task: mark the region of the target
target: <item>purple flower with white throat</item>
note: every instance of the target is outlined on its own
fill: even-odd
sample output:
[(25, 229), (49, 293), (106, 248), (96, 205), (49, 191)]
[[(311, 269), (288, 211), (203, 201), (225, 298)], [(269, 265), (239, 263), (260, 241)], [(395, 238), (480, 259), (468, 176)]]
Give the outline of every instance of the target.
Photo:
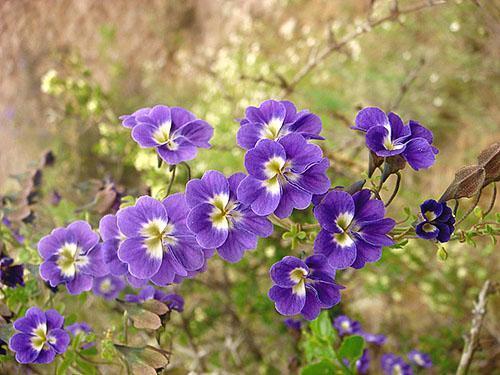
[(92, 334), (92, 328), (85, 322), (77, 322), (66, 327), (66, 331), (70, 332), (73, 337), (77, 337), (79, 335), (83, 336), (84, 339), (81, 346), (81, 349), (84, 350), (89, 348), (95, 346), (95, 342), (93, 341), (89, 341), (85, 339), (91, 332)]
[(130, 274), (139, 279), (146, 280), (150, 279), (153, 283), (163, 286), (173, 282), (175, 275), (188, 276), (190, 271), (196, 271), (202, 267), (205, 260), (203, 251), (196, 241), (195, 237), (186, 226), (186, 218), (189, 211), (184, 194), (178, 194), (169, 196), (161, 202), (149, 196), (143, 196), (139, 198), (134, 206), (121, 209), (117, 214), (117, 226), (126, 239), (119, 245), (118, 256), (121, 261), (127, 264)]
[(408, 125), (405, 125), (399, 116), (392, 112), (387, 114), (380, 109), (375, 107), (368, 107), (361, 110), (356, 116), (354, 129), (366, 132), (366, 144), (369, 149), (374, 152), (377, 156), (387, 158), (401, 155), (410, 165), (413, 169), (418, 170), (424, 168), (428, 168), (434, 164), (435, 156), (438, 152), (436, 148), (432, 146), (433, 138), (432, 132), (415, 121), (411, 120)]
[(313, 195), (325, 193), (331, 185), (326, 173), (329, 164), (328, 159), (323, 158), (322, 151), (317, 145), (309, 144), (301, 135), (292, 133), (280, 138), (277, 142), (266, 139), (259, 141), (255, 148), (248, 151), (245, 156), (245, 166), (249, 175), (242, 180), (237, 191), (238, 199), (243, 203), (251, 206), (252, 210), (258, 215), (265, 216), (273, 213), (280, 218), (285, 218), (291, 215), (293, 209), (304, 209), (309, 206)]
[(337, 269), (343, 269), (348, 267), (361, 268), (368, 262), (375, 262), (380, 259), (382, 252), (382, 247), (392, 245), (393, 241), (388, 235), (395, 225), (395, 220), (388, 218), (384, 218), (385, 210), (383, 202), (377, 199), (371, 199), (371, 191), (364, 189), (352, 195), (343, 191), (332, 191), (328, 193), (320, 204), (314, 208), (314, 213), (322, 229), (318, 234), (314, 243), (315, 254), (322, 254), (326, 256), (331, 266)]
[(447, 206), (446, 202), (439, 202), (432, 200), (426, 200), (420, 207), (423, 220), (416, 227), (416, 233), (418, 237), (429, 240), (436, 240), (442, 243), (448, 242), (449, 241), (454, 230), (455, 219), (451, 208)]
[(249, 206), (238, 201), (236, 194), (238, 186), (245, 176), (243, 173), (237, 173), (227, 178), (221, 173), (217, 171), (207, 171), (202, 178), (189, 181), (186, 187), (186, 200), (191, 209), (187, 218), (187, 226), (195, 235), (200, 246), (207, 249), (216, 249), (221, 257), (230, 262), (237, 262), (243, 257), (245, 250), (256, 249), (258, 237), (266, 237), (272, 234), (273, 226), (267, 218), (256, 215)]
[(361, 330), (361, 325), (359, 321), (355, 321), (344, 315), (340, 315), (334, 319), (333, 324), (334, 327), (337, 331), (340, 337), (347, 335), (360, 334)]
[(118, 297), (120, 293), (126, 286), (125, 282), (119, 277), (111, 275), (107, 275), (102, 277), (93, 279), (93, 285), (92, 290), (94, 294), (102, 297), (108, 300), (112, 300)]
[(180, 107), (169, 107), (161, 105), (157, 105), (150, 110), (146, 115), (139, 115), (134, 117), (136, 124), (132, 129), (131, 136), (143, 148), (155, 148), (161, 158), (167, 163), (173, 165), (186, 161), (194, 159), (197, 153), (197, 148), (210, 148), (209, 141), (213, 134), (213, 128), (206, 122), (196, 118), (194, 114)]
[(433, 366), (433, 364), (431, 358), (428, 354), (421, 352), (417, 350), (413, 350), (409, 352), (407, 356), (410, 361), (418, 366), (425, 368), (429, 368)]
[(381, 360), (381, 366), (384, 374), (389, 375), (413, 375), (413, 371), (410, 365), (403, 360), (402, 358), (391, 353), (382, 355)]
[(93, 231), (88, 223), (84, 221), (76, 221), (64, 228), (58, 228), (53, 230), (50, 235), (43, 237), (38, 244), (38, 251), (44, 261), (40, 266), (40, 274), (43, 280), (49, 281), (51, 286), (54, 287), (60, 284), (65, 284), (70, 294), (78, 294), (91, 289), (93, 278), (103, 276), (107, 274), (107, 268), (102, 258), (102, 248), (99, 243), (99, 236)]
[(298, 133), (306, 139), (325, 139), (319, 135), (322, 128), (322, 124), (320, 118), (307, 110), (297, 111), (293, 103), (285, 101), (266, 100), (258, 108), (251, 106), (246, 109), (246, 117), (239, 122), (241, 126), (237, 135), (237, 141), (240, 146), (248, 150), (254, 147), (260, 140), (265, 139), (276, 141), (290, 133)]
[(328, 265), (327, 259), (319, 254), (306, 258), (305, 262), (295, 257), (287, 256), (272, 266), (270, 270), (270, 275), (272, 280), (275, 284), (269, 291), (268, 295), (271, 300), (274, 301), (276, 310), (283, 315), (290, 316), (298, 314), (302, 314), (305, 319), (310, 320), (314, 320), (319, 314), (322, 309), (328, 309), (340, 302), (340, 291), (343, 287), (335, 283), (335, 270)]
[(16, 353), (15, 357), (18, 362), (23, 364), (30, 363), (48, 363), (52, 362), (57, 354), (61, 354), (66, 351), (70, 341), (69, 334), (63, 329), (64, 319), (57, 311), (52, 309), (45, 312), (36, 307), (32, 307), (26, 311), (25, 316), (16, 320), (13, 325), (15, 329), (20, 332), (13, 335), (9, 341), (9, 348)]

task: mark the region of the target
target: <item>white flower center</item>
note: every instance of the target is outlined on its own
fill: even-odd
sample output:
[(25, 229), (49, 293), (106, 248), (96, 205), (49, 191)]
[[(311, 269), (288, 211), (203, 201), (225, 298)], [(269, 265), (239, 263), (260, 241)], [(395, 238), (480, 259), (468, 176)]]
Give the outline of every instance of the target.
[(102, 293), (109, 293), (112, 289), (112, 283), (110, 279), (108, 278), (107, 278), (103, 280), (100, 285), (99, 288)]
[(280, 133), (280, 131), (283, 125), (283, 120), (281, 120), (277, 118), (273, 118), (266, 124), (265, 125), (261, 132), (261, 138), (273, 140), (277, 140), (278, 139), (280, 135), (285, 135)]
[(350, 330), (351, 326), (350, 328), (350, 322), (346, 320), (342, 322), (341, 325), (342, 328), (347, 331)]
[(236, 202), (229, 199), (229, 195), (224, 193), (216, 194), (209, 202), (214, 206), (210, 215), (212, 226), (218, 229), (226, 230), (232, 227), (234, 222), (238, 220), (242, 217), (241, 213), (235, 210), (236, 206)]
[(36, 351), (40, 351), (45, 348), (47, 343), (54, 344), (56, 343), (56, 339), (53, 337), (48, 337), (47, 334), (47, 327), (45, 323), (40, 323), (32, 332), (31, 342), (32, 346)]
[(88, 257), (84, 255), (81, 255), (81, 248), (75, 243), (66, 243), (58, 250), (58, 258), (56, 262), (57, 265), (60, 269), (62, 274), (67, 277), (73, 277), (76, 273), (78, 268), (84, 266), (88, 264)]
[(341, 229), (341, 233), (335, 233), (334, 236), (335, 242), (342, 247), (347, 247), (352, 245), (353, 241), (349, 235), (348, 229), (353, 223), (353, 214), (349, 212), (340, 213), (335, 222), (337, 226)]
[(161, 124), (158, 128), (153, 134), (153, 139), (160, 145), (164, 145), (171, 150), (174, 151), (178, 148), (178, 144), (175, 141), (174, 137), (172, 137), (170, 133), (171, 129), (171, 122), (166, 122)]
[(171, 245), (176, 243), (177, 239), (171, 235), (173, 232), (174, 228), (173, 224), (167, 222), (161, 219), (157, 218), (149, 221), (145, 223), (140, 231), (141, 236), (145, 237), (144, 244), (148, 252), (152, 257), (157, 258), (163, 258), (164, 245)]
[(292, 292), (301, 296), (304, 296), (306, 292), (305, 286), (305, 282), (307, 274), (307, 270), (301, 267), (299, 267), (294, 269), (290, 272), (289, 276), (292, 281), (296, 283), (292, 288)]

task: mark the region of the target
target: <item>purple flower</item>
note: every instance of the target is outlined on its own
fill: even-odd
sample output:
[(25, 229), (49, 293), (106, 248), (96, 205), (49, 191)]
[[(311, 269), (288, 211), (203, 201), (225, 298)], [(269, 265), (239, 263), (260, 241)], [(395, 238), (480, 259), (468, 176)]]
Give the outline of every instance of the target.
[[(370, 363), (370, 357), (369, 353), (367, 349), (365, 349), (362, 354), (362, 355), (356, 362), (356, 369), (358, 374), (367, 374), (369, 369)], [(343, 362), (348, 366), (350, 366), (350, 363), (348, 359), (343, 359)]]
[(302, 322), (300, 320), (288, 318), (283, 321), (285, 325), (289, 328), (293, 330), (300, 331), (302, 326)]
[(2, 253), (0, 253), (0, 283), (9, 287), (16, 287), (17, 285), (24, 286), (24, 281), (23, 277), (24, 271), (24, 265), (13, 265), (14, 260)]
[(246, 117), (239, 122), (241, 126), (237, 135), (237, 141), (240, 146), (248, 150), (256, 146), (259, 140), (266, 139), (276, 141), (290, 133), (297, 133), (301, 135), (306, 139), (325, 139), (319, 135), (322, 128), (322, 124), (320, 118), (306, 110), (301, 111), (297, 113), (295, 106), (289, 101), (283, 101), (267, 100), (261, 104), (259, 108), (251, 106), (246, 109)]
[(133, 128), (137, 125), (138, 121), (137, 120), (139, 117), (148, 116), (151, 110), (151, 108), (142, 108), (129, 115), (123, 115), (118, 118), (122, 121), (122, 125), (127, 128)]
[(385, 210), (383, 201), (375, 199), (370, 199), (370, 190), (364, 189), (352, 195), (342, 191), (330, 191), (320, 204), (314, 208), (314, 213), (322, 229), (318, 234), (314, 243), (314, 253), (326, 255), (331, 266), (337, 269), (343, 269), (350, 266), (354, 268), (362, 268), (366, 262), (374, 262), (380, 259), (383, 246), (389, 246), (394, 243), (388, 234), (395, 225), (395, 220), (388, 218), (384, 218)]
[(265, 216), (274, 212), (278, 217), (283, 218), (290, 216), (294, 208), (305, 209), (310, 205), (313, 194), (321, 194), (327, 191), (330, 186), (330, 182), (326, 174), (326, 170), (329, 165), (328, 159), (322, 157), (322, 151), (317, 145), (309, 144), (300, 134), (288, 134), (276, 142), (265, 139), (260, 141), (256, 146), (245, 154), (245, 166), (249, 175), (242, 180), (237, 191), (238, 199), (243, 203), (251, 206), (252, 210), (258, 215)]
[(431, 368), (433, 364), (431, 359), (429, 355), (425, 353), (421, 352), (417, 350), (413, 350), (409, 352), (407, 356), (410, 361), (418, 366), (425, 368)]
[(197, 118), (190, 112), (182, 108), (157, 105), (146, 114), (135, 115), (134, 118), (128, 118), (123, 121), (133, 126), (131, 134), (133, 139), (143, 148), (155, 148), (160, 156), (166, 163), (174, 165), (181, 162), (194, 159), (197, 153), (197, 148), (210, 148), (209, 141), (213, 134), (213, 128), (206, 122)]
[(217, 171), (207, 171), (202, 178), (189, 181), (186, 187), (186, 200), (191, 209), (187, 218), (188, 228), (195, 234), (198, 244), (202, 247), (208, 249), (216, 249), (221, 257), (230, 262), (237, 262), (243, 257), (245, 250), (253, 249), (257, 246), (258, 236), (266, 237), (272, 234), (273, 226), (267, 218), (256, 215), (249, 206), (238, 201), (236, 197), (236, 193), (238, 186), (245, 176), (243, 173), (236, 173), (227, 179), (223, 174)]
[(94, 294), (102, 297), (108, 300), (112, 300), (118, 297), (120, 293), (125, 287), (125, 282), (119, 277), (111, 275), (107, 275), (102, 277), (93, 279), (93, 283), (92, 290)]
[(386, 336), (381, 334), (373, 334), (362, 331), (360, 334), (365, 340), (365, 342), (372, 343), (379, 346), (383, 345), (386, 341)]
[(100, 237), (93, 231), (88, 223), (83, 221), (76, 221), (64, 228), (58, 228), (53, 230), (50, 235), (43, 237), (38, 244), (38, 250), (44, 261), (40, 266), (40, 274), (43, 280), (49, 281), (52, 287), (61, 284), (66, 284), (69, 294), (78, 294), (91, 289), (93, 278), (103, 276), (107, 274), (107, 268), (102, 259), (102, 247), (98, 242)]
[(410, 365), (403, 360), (402, 358), (391, 353), (382, 355), (381, 360), (381, 366), (384, 374), (389, 375), (412, 375), (413, 371)]
[(455, 219), (451, 208), (447, 206), (446, 202), (439, 202), (432, 200), (427, 200), (420, 206), (423, 219), (416, 227), (416, 233), (418, 237), (430, 240), (435, 239), (442, 243), (448, 242), (454, 230)]
[(125, 295), (125, 301), (132, 303), (142, 303), (148, 300), (154, 299), (164, 303), (168, 306), (170, 310), (175, 310), (179, 312), (182, 312), (184, 308), (184, 300), (182, 296), (172, 293), (168, 294), (151, 286), (147, 286), (139, 291), (139, 293), (135, 295), (129, 294)]
[(9, 341), (9, 348), (16, 353), (15, 358), (20, 363), (49, 363), (53, 361), (56, 355), (64, 353), (67, 349), (70, 339), (69, 334), (63, 329), (64, 319), (57, 311), (52, 309), (45, 312), (36, 307), (31, 307), (26, 313), (24, 317), (18, 319), (14, 322), (13, 326), (19, 333), (14, 334)]
[(334, 319), (333, 324), (334, 327), (337, 331), (340, 337), (347, 335), (357, 334), (361, 334), (361, 325), (359, 321), (355, 321), (344, 315), (340, 315)]
[(374, 107), (367, 107), (358, 112), (353, 129), (366, 132), (366, 146), (379, 157), (392, 157), (400, 154), (410, 165), (413, 169), (418, 170), (422, 168), (428, 168), (434, 164), (435, 156), (438, 152), (436, 148), (432, 146), (433, 138), (432, 132), (418, 123), (412, 120), (406, 126), (397, 114), (391, 112), (386, 115), (381, 109)]
[(270, 270), (270, 275), (272, 280), (275, 284), (269, 291), (268, 295), (271, 300), (275, 302), (275, 308), (280, 314), (289, 316), (298, 314), (302, 314), (306, 320), (314, 320), (319, 314), (322, 308), (327, 309), (332, 307), (340, 302), (340, 289), (344, 288), (335, 283), (335, 270), (329, 266), (324, 256), (317, 255), (306, 258), (305, 262), (295, 257), (287, 256), (272, 266)]
[[(83, 322), (78, 322), (73, 324), (66, 327), (66, 330), (71, 333), (72, 337), (78, 337), (76, 336), (81, 335), (85, 338), (88, 334), (92, 333), (92, 329), (91, 328), (87, 323)], [(88, 341), (84, 340), (81, 346), (81, 349), (84, 350), (89, 348), (95, 346), (95, 342), (91, 341)]]
[(153, 283), (163, 286), (173, 282), (176, 275), (183, 276), (189, 276), (189, 272), (197, 271), (204, 265), (205, 259), (203, 251), (196, 241), (195, 237), (186, 226), (186, 218), (189, 211), (184, 194), (178, 194), (169, 196), (161, 202), (148, 196), (143, 196), (139, 198), (134, 206), (121, 209), (117, 214), (117, 226), (126, 239), (119, 244), (118, 256), (121, 261), (127, 264), (129, 273), (138, 279), (150, 279)]

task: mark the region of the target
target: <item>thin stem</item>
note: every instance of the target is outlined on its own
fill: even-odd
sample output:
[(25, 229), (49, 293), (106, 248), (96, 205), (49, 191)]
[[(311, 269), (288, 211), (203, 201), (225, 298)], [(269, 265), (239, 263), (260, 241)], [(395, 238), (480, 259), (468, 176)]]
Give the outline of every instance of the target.
[(272, 223), (284, 229), (289, 230), (290, 230), (293, 224), (294, 223), (289, 222), (289, 223), (284, 220), (279, 218), (275, 215), (273, 214), (268, 217), (271, 222)]
[(453, 210), (453, 215), (456, 216), (459, 206), (459, 200), (457, 199), (455, 199), (455, 202)]
[(165, 197), (169, 196), (174, 182), (175, 181), (176, 173), (176, 166), (175, 164), (172, 168), (172, 174), (167, 190)]
[(496, 200), (497, 193), (497, 189), (496, 182), (494, 182), (493, 185), (493, 194), (488, 209), (484, 212), (483, 216), (486, 217), (492, 210), (495, 204)]
[(123, 329), (124, 343), (127, 344), (128, 344), (128, 313), (126, 309), (123, 314)]
[(460, 361), (455, 375), (464, 375), (468, 373), (473, 357), (474, 353), (478, 347), (479, 341), (479, 335), (486, 311), (488, 295), (494, 292), (496, 288), (492, 284), (488, 279), (484, 284), (479, 294), (477, 302), (474, 302), (474, 307), (472, 311), (472, 319), (470, 333), (464, 337), (464, 347)]
[(455, 225), (456, 227), (462, 222), (473, 212), (475, 208), (478, 204), (481, 196), (482, 190), (482, 188), (476, 195), (472, 205), (462, 217), (461, 219), (457, 221)]
[(191, 169), (188, 163), (184, 162), (179, 163), (185, 166), (187, 173), (187, 179), (188, 181), (191, 180)]
[(397, 178), (395, 186), (392, 194), (389, 199), (385, 205), (385, 207), (388, 207), (396, 196), (399, 190), (400, 186), (401, 179), (401, 175), (398, 171), (396, 174)]

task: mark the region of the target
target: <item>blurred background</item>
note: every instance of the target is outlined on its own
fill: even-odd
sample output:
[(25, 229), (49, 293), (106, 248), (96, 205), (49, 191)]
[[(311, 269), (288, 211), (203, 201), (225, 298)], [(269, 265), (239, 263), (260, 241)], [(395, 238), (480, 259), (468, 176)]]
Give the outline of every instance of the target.
[[(474, 164), (480, 151), (500, 138), (498, 97), (500, 89), (500, 2), (487, 0), (408, 1), (364, 0), (142, 0), (138, 1), (2, 0), (0, 6), (0, 194), (15, 196), (11, 218), (28, 240), (25, 251), (32, 252), (41, 236), (77, 217), (85, 217), (96, 225), (102, 215), (112, 210), (112, 203), (122, 195), (161, 194), (171, 177), (166, 167), (158, 169), (155, 151), (139, 149), (117, 117), (156, 104), (185, 107), (214, 126), (213, 147), (190, 163), (195, 178), (208, 169), (218, 169), (227, 174), (243, 170), (243, 151), (236, 145), (237, 118), (244, 116), (245, 108), (269, 98), (292, 100), (299, 109), (308, 109), (322, 117), (325, 152), (332, 162), (329, 172), (334, 186), (351, 184), (365, 173), (368, 158), (363, 137), (349, 129), (359, 108), (370, 105), (397, 112), (404, 120), (415, 119), (432, 130), (440, 152), (435, 165), (428, 171), (405, 170), (401, 192), (388, 211), (397, 221), (405, 218), (404, 207), (416, 212), (422, 200), (440, 197), (461, 165)], [(474, 244), (455, 241), (447, 246), (448, 260), (438, 260), (433, 244), (416, 239), (401, 249), (387, 249), (381, 261), (355, 272), (351, 270), (338, 273), (339, 282), (347, 287), (333, 314), (342, 312), (360, 320), (366, 330), (389, 336), (383, 351), (405, 353), (415, 347), (430, 353), (436, 365), (434, 373), (451, 373), (456, 368), (463, 346), (462, 336), (469, 327), (473, 301), (484, 281), (498, 277), (498, 245), (483, 237)], [(173, 288), (186, 298), (186, 312), (171, 319), (172, 353), (171, 370), (230, 373), (288, 373), (301, 350), (267, 297), (269, 267), (284, 255), (312, 251), (305, 243), (294, 250), (278, 233), (263, 241), (238, 264), (226, 264), (215, 255), (206, 273)], [(472, 373), (486, 374), (498, 371), (500, 330), (499, 297), (492, 297)], [(95, 309), (106, 310), (106, 303), (98, 299), (78, 300), (85, 308), (66, 305), (66, 310), (78, 310), (82, 320), (93, 321), (97, 331), (113, 328), (113, 317), (94, 314)], [(36, 198), (31, 197), (34, 174), (49, 149), (56, 160), (42, 169)], [(311, 220), (310, 210), (293, 214), (297, 222)], [(186, 176), (181, 173), (173, 190), (183, 192)], [(491, 195), (490, 190), (484, 192), (480, 205), (487, 208)], [(36, 218), (28, 225), (21, 221), (32, 211)], [(473, 214), (463, 227), (470, 227), (477, 218)]]

